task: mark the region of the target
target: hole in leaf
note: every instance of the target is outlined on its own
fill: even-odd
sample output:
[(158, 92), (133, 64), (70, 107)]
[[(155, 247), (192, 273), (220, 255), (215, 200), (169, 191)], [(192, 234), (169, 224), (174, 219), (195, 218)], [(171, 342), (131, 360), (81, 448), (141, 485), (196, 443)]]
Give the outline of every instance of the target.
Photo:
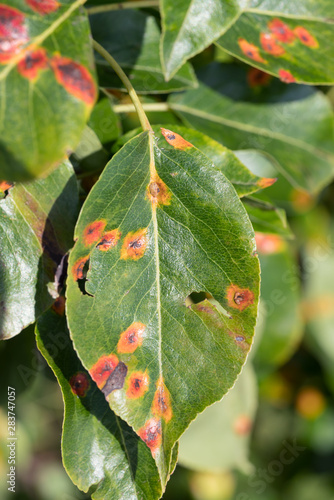
[[(222, 314), (230, 319), (232, 319), (232, 317), (210, 293), (202, 291), (198, 292), (193, 292), (186, 298), (185, 305), (190, 308), (193, 304), (200, 304), (205, 301), (209, 302), (211, 304)], [(201, 311), (205, 312), (205, 309), (209, 309), (205, 305), (204, 303)]]
[(87, 276), (86, 278), (89, 268), (90, 259), (88, 259), (85, 263), (82, 269), (81, 277), (77, 279), (77, 283), (80, 290), (83, 295), (87, 295), (93, 297), (93, 295), (88, 292), (87, 292), (86, 288)]

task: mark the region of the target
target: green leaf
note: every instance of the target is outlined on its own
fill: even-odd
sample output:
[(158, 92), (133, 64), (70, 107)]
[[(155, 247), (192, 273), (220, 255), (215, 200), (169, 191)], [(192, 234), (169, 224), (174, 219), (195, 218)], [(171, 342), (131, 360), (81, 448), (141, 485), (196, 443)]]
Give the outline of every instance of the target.
[(329, 102), (325, 96), (319, 92), (304, 99), (293, 102), (260, 105), (240, 102), (234, 102), (205, 86), (201, 85), (198, 89), (189, 91), (170, 98), (169, 103), (171, 107), (182, 119), (187, 126), (193, 127), (211, 137), (231, 149), (241, 149), (254, 148), (269, 153), (279, 162), (279, 170), (289, 181), (293, 186), (297, 185), (311, 192), (317, 192), (333, 178), (334, 170), (334, 151), (333, 138), (334, 132), (333, 113)]
[(182, 0), (176, 3), (172, 0), (160, 0), (161, 9), (163, 33), (161, 41), (161, 54), (164, 71), (167, 80), (173, 77), (177, 70), (191, 57), (200, 52), (208, 46), (224, 32), (239, 15), (238, 0), (209, 0), (204, 3), (200, 0)]
[(269, 202), (255, 197), (248, 197), (243, 200), (246, 209), (255, 231), (266, 233), (274, 233), (292, 239), (293, 235), (287, 221), (285, 210), (277, 207), (273, 205)]
[(120, 133), (120, 127), (119, 118), (113, 110), (109, 98), (103, 98), (96, 104), (89, 119), (88, 124), (94, 131), (98, 137), (102, 144), (115, 140), (119, 137)]
[[(96, 14), (90, 17), (92, 32), (93, 36), (107, 51), (111, 53), (128, 75), (137, 93), (146, 94), (166, 93), (173, 91), (196, 87), (197, 83), (192, 67), (189, 63), (183, 65), (170, 81), (165, 81), (160, 60), (159, 49), (160, 32), (155, 18), (137, 10), (110, 11), (102, 14)], [(118, 77), (103, 58), (97, 57), (97, 68), (100, 86), (125, 90)]]
[(209, 407), (193, 421), (180, 440), (179, 463), (190, 469), (211, 471), (210, 472), (227, 470), (236, 468), (247, 474), (253, 470), (248, 458), (251, 430), (257, 407), (257, 381), (251, 365), (247, 363), (232, 390), (220, 401)]
[[(166, 140), (158, 147), (156, 138), (146, 131), (132, 139), (115, 155), (90, 193), (83, 207), (75, 232), (77, 240), (70, 257), (67, 296), (68, 321), (75, 348), (83, 363), (104, 393), (112, 409), (132, 426), (151, 448), (164, 485), (168, 474), (174, 445), (191, 421), (207, 406), (220, 399), (233, 384), (243, 364), (250, 346), (256, 320), (259, 282), (258, 260), (254, 252), (253, 232), (245, 211), (232, 185), (205, 155), (175, 133), (164, 130)], [(217, 308), (207, 300), (195, 304), (187, 297), (194, 292), (203, 292), (216, 300)]]
[(334, 6), (331, 0), (317, 2), (310, 0), (295, 3), (288, 0), (281, 2), (273, 0), (264, 1), (254, 0), (244, 11), (231, 28), (216, 42), (217, 46), (240, 59), (280, 78), (288, 83), (296, 82), (301, 83), (324, 84), (334, 84), (333, 38), (334, 30), (333, 18), (334, 14)]
[(85, 2), (78, 0), (74, 2), (66, 0), (61, 3), (52, 0), (45, 6), (41, 2), (17, 0), (14, 7), (13, 2), (1, 3), (1, 19), (7, 20), (8, 42), (0, 42), (0, 178), (17, 181), (29, 180), (53, 168), (76, 147), (95, 100), (97, 91), (94, 76), (89, 36), (89, 27), (86, 14), (76, 8)]
[(0, 200), (0, 238), (1, 242), (0, 261), (0, 289), (1, 293), (0, 338), (7, 339), (17, 334), (50, 306), (58, 294), (57, 290), (64, 256), (73, 244), (73, 233), (78, 211), (78, 198), (77, 185), (73, 169), (70, 163), (66, 161), (46, 178), (26, 184), (19, 184), (10, 189), (6, 198)]
[(155, 500), (161, 497), (161, 486), (158, 472), (149, 450), (131, 428), (111, 411), (102, 394), (80, 362), (73, 348), (66, 325), (66, 318), (50, 310), (39, 318), (36, 329), (37, 345), (43, 355), (54, 372), (61, 387), (65, 409), (62, 440), (62, 453), (64, 466), (72, 481), (82, 490), (90, 493), (93, 500)]

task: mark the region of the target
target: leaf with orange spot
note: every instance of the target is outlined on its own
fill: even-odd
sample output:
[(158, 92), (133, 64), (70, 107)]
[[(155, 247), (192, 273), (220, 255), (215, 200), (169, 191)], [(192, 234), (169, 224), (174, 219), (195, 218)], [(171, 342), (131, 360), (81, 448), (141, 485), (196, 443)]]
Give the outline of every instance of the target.
[[(232, 153), (199, 134), (193, 133), (194, 141), (187, 134), (191, 131), (178, 127), (163, 131), (176, 137), (168, 143), (157, 126), (154, 137), (148, 132), (141, 133), (130, 140), (115, 154), (90, 192), (82, 208), (75, 232), (76, 241), (69, 258), (69, 269), (88, 254), (82, 234), (93, 221), (105, 220), (104, 235), (117, 228), (121, 237), (111, 251), (101, 252), (96, 244), (91, 247), (84, 291), (71, 272), (67, 281), (67, 316), (75, 348), (86, 367), (90, 370), (106, 358), (117, 356), (118, 364), (106, 373), (103, 384), (93, 375), (112, 409), (134, 429), (152, 453), (164, 486), (175, 464), (177, 441), (192, 420), (208, 405), (220, 399), (234, 383), (251, 345), (257, 313), (259, 271), (253, 232), (245, 210), (235, 190), (222, 172), (227, 165), (232, 172), (235, 165), (243, 171), (244, 190), (260, 189), (257, 184), (260, 178), (247, 171)], [(248, 308), (232, 306), (227, 294), (232, 285), (249, 290)], [(223, 157), (218, 167), (196, 147), (196, 142), (205, 144), (215, 158)], [(193, 292), (202, 291), (214, 298), (194, 305), (189, 298)], [(181, 141), (185, 148), (174, 148), (173, 140)]]
[(65, 0), (61, 2), (54, 0), (17, 0), (14, 7), (0, 3), (0, 84), (2, 97), (0, 104), (0, 178), (10, 181), (29, 181), (55, 169), (77, 146), (97, 96), (97, 88), (90, 44), (90, 31), (86, 12), (78, 9), (85, 0)]

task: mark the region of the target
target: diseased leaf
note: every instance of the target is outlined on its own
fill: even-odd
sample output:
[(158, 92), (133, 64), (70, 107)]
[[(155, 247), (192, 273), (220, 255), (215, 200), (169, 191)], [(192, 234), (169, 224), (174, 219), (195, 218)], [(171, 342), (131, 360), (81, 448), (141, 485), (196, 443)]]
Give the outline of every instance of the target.
[(37, 345), (43, 355), (54, 372), (61, 387), (65, 409), (62, 440), (62, 453), (64, 466), (72, 481), (82, 490), (90, 493), (92, 500), (157, 500), (161, 495), (161, 486), (158, 472), (149, 450), (131, 428), (111, 411), (101, 392), (81, 364), (73, 348), (67, 328), (65, 316), (50, 310), (39, 318), (36, 329)]
[(333, 178), (334, 172), (334, 145), (333, 141), (334, 133), (333, 113), (328, 99), (320, 92), (304, 99), (293, 102), (259, 105), (240, 102), (234, 102), (205, 86), (201, 85), (198, 89), (189, 91), (171, 97), (169, 101), (170, 106), (182, 119), (187, 126), (193, 127), (211, 137), (232, 150), (252, 148), (264, 151), (273, 156), (278, 162), (279, 171), (287, 178), (292, 185), (297, 185), (311, 192), (317, 192)]
[(180, 440), (179, 463), (188, 468), (202, 471), (205, 470), (213, 472), (234, 469), (236, 468), (247, 474), (251, 472), (252, 467), (248, 459), (251, 432), (257, 406), (257, 382), (252, 366), (247, 362), (234, 387), (222, 400), (209, 407), (193, 421)]
[(57, 290), (64, 265), (63, 258), (73, 244), (73, 233), (78, 211), (78, 198), (77, 185), (73, 169), (70, 163), (66, 161), (47, 177), (27, 184), (18, 184), (11, 188), (6, 198), (0, 201), (0, 290), (1, 294), (0, 303), (0, 336), (3, 340), (17, 334), (50, 306), (58, 294)]
[[(166, 82), (163, 73), (160, 60), (159, 49), (160, 32), (155, 18), (137, 10), (109, 11), (101, 14), (92, 15), (90, 19), (93, 37), (113, 56), (126, 72), (137, 93), (146, 94), (162, 93), (196, 87), (197, 83), (192, 67), (189, 63), (183, 65), (170, 81)], [(119, 78), (104, 59), (97, 55), (97, 68), (100, 85), (107, 88), (124, 88)]]
[[(232, 385), (241, 369), (250, 346), (256, 320), (259, 282), (258, 260), (254, 252), (253, 232), (245, 211), (232, 185), (207, 157), (176, 133), (163, 129), (165, 140), (158, 147), (157, 140), (146, 131), (132, 139), (115, 155), (90, 193), (83, 207), (75, 232), (77, 240), (70, 257), (67, 296), (68, 321), (75, 347), (83, 363), (105, 395), (112, 409), (132, 426), (151, 449), (164, 485), (169, 472), (173, 447), (192, 419), (208, 405), (221, 398)], [(194, 292), (203, 292), (216, 301), (214, 305), (207, 300), (193, 304), (189, 297)]]
[(83, 11), (75, 10), (84, 2), (80, 0), (75, 1), (65, 0), (61, 3), (17, 0), (0, 4), (0, 114), (0, 177), (7, 180), (21, 181), (29, 180), (54, 167), (78, 144), (83, 128), (95, 101), (97, 91), (93, 69), (87, 17)]

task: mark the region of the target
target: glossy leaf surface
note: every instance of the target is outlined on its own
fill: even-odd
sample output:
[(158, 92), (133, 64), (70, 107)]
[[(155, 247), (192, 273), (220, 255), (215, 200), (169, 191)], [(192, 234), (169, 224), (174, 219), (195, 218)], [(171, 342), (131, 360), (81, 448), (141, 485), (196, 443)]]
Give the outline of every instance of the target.
[(294, 186), (298, 185), (308, 191), (315, 192), (321, 189), (334, 175), (334, 149), (333, 142), (334, 132), (333, 115), (329, 101), (323, 94), (317, 93), (304, 99), (293, 102), (258, 105), (240, 102), (236, 103), (201, 84), (199, 88), (170, 98), (170, 106), (182, 118), (186, 125), (191, 126), (215, 139), (231, 149), (240, 149), (255, 148), (266, 152), (273, 156), (279, 163), (280, 171), (289, 181)]
[[(138, 11), (129, 9), (122, 11), (115, 11), (92, 15), (90, 19), (93, 37), (112, 55), (127, 73), (136, 92), (144, 94), (162, 93), (196, 87), (197, 82), (191, 66), (188, 62), (181, 67), (170, 81), (166, 82), (164, 76), (160, 60), (159, 49), (160, 32), (155, 18)], [(125, 89), (119, 78), (104, 59), (97, 57), (97, 69), (101, 87)]]
[(84, 2), (79, 0), (73, 2), (66, 0), (60, 4), (55, 1), (43, 6), (42, 2), (17, 0), (0, 4), (1, 21), (5, 26), (1, 26), (0, 49), (0, 175), (2, 179), (18, 181), (29, 180), (54, 167), (71, 151), (75, 149), (96, 97), (97, 90), (93, 70), (87, 17), (83, 11), (76, 9)]
[(65, 162), (46, 178), (26, 184), (18, 184), (10, 189), (6, 198), (0, 200), (0, 238), (1, 242), (0, 259), (0, 277), (1, 305), (0, 324), (1, 338), (9, 338), (19, 333), (46, 309), (51, 305), (57, 295), (57, 287), (60, 277), (62, 259), (73, 243), (73, 233), (78, 211), (78, 198), (77, 185), (72, 166), (69, 162)]
[(38, 347), (54, 372), (61, 387), (65, 409), (62, 440), (62, 453), (64, 466), (71, 479), (82, 491), (89, 492), (93, 500), (155, 500), (161, 497), (161, 486), (157, 468), (148, 448), (129, 426), (112, 412), (100, 391), (80, 362), (73, 348), (67, 328), (65, 316), (50, 310), (39, 318), (36, 329), (37, 343)]
[[(149, 446), (158, 466), (163, 484), (168, 476), (173, 446), (190, 422), (208, 405), (221, 398), (233, 384), (249, 349), (256, 320), (259, 282), (258, 260), (254, 252), (253, 232), (245, 211), (232, 185), (207, 157), (176, 133), (164, 130), (167, 141), (158, 143), (147, 131), (130, 140), (111, 160), (85, 202), (76, 229), (77, 241), (70, 257), (67, 296), (68, 321), (75, 347), (83, 363), (106, 396), (112, 409), (132, 426)], [(218, 308), (206, 300), (190, 304), (187, 298), (193, 292), (205, 292), (217, 300)]]

